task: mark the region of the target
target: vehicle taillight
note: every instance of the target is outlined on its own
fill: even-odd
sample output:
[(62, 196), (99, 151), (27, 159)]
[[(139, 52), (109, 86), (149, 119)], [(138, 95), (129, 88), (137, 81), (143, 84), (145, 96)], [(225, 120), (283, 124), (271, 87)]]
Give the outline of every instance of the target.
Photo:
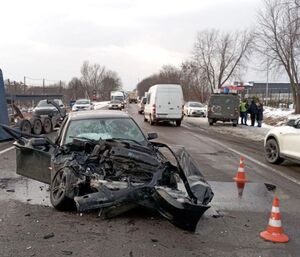
[(154, 116), (156, 113), (156, 105), (154, 103), (152, 106), (152, 112)]

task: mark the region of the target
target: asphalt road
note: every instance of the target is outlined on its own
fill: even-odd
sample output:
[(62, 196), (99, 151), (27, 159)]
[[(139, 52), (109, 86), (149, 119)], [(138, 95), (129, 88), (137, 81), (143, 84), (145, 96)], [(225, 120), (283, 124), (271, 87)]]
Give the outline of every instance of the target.
[[(267, 164), (264, 160), (262, 142), (252, 141), (244, 137), (237, 137), (232, 134), (219, 134), (215, 129), (205, 125), (198, 126), (197, 118), (185, 118), (181, 127), (165, 124), (151, 126), (142, 120), (144, 116), (137, 114), (137, 105), (131, 104), (127, 110), (136, 120), (145, 132), (156, 132), (160, 135), (157, 141), (184, 146), (195, 159), (204, 175), (214, 189), (215, 196), (209, 209), (199, 222), (196, 232), (190, 233), (179, 229), (154, 213), (149, 213), (143, 210), (136, 210), (111, 220), (102, 220), (97, 217), (97, 213), (84, 214), (55, 211), (50, 205), (47, 186), (15, 175), (15, 150), (7, 150), (11, 145), (10, 141), (0, 145), (0, 256), (162, 256), (295, 256), (299, 256), (300, 248), (300, 208), (299, 204), (300, 194), (300, 165), (286, 162), (279, 166)], [(274, 193), (279, 196), (283, 228), (291, 241), (285, 244), (276, 244), (263, 241), (258, 234), (267, 227)], [(245, 157), (246, 175), (250, 182), (246, 184), (242, 196), (238, 195), (238, 189), (232, 179), (238, 168), (240, 154)], [(266, 187), (265, 183), (276, 185), (276, 191)]]

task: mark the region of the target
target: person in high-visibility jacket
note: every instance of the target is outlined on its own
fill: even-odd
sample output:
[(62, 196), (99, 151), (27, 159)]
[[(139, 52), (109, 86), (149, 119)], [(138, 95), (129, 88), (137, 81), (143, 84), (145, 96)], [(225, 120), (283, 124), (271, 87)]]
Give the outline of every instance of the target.
[(249, 108), (248, 103), (246, 99), (242, 99), (242, 101), (240, 103), (240, 110), (241, 124), (248, 126), (247, 123), (248, 108), (248, 106)]

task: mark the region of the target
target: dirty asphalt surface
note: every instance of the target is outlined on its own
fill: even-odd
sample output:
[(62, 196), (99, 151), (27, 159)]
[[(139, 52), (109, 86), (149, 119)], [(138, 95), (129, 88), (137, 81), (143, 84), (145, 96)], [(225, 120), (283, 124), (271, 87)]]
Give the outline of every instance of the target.
[[(210, 208), (200, 220), (195, 233), (186, 232), (174, 226), (158, 215), (141, 209), (135, 210), (110, 220), (101, 220), (96, 212), (80, 214), (76, 212), (59, 212), (52, 208), (49, 201), (48, 186), (19, 176), (15, 174), (15, 151), (1, 152), (11, 146), (11, 142), (0, 143), (0, 256), (189, 256), (291, 256), (299, 256), (300, 248), (300, 208), (299, 204), (300, 194), (299, 184), (291, 181), (291, 179), (299, 183), (300, 165), (287, 162), (280, 166), (269, 165), (264, 162), (262, 142), (248, 140), (234, 135), (227, 134), (217, 133), (216, 129), (203, 125), (199, 126), (197, 119), (204, 118), (185, 118), (182, 127), (175, 127), (167, 124), (155, 126), (151, 126), (143, 121), (143, 116), (137, 114), (137, 106), (131, 103), (127, 111), (132, 114), (145, 132), (158, 132), (160, 141), (170, 144), (184, 145), (200, 166), (203, 173), (213, 188), (215, 195)], [(276, 194), (279, 196), (283, 227), (291, 242), (284, 244), (277, 244), (263, 241), (258, 234), (267, 227), (274, 191), (272, 187), (266, 187), (264, 183), (276, 185)], [(238, 167), (240, 154), (245, 155), (246, 175), (251, 182), (246, 184), (242, 196), (238, 196), (238, 190), (233, 180)]]

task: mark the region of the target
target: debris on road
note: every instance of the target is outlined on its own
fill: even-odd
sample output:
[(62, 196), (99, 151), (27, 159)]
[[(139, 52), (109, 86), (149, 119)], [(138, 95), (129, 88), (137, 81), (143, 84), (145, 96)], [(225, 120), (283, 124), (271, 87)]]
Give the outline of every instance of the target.
[(43, 239), (48, 239), (54, 237), (54, 233), (53, 232), (44, 236), (43, 235)]

